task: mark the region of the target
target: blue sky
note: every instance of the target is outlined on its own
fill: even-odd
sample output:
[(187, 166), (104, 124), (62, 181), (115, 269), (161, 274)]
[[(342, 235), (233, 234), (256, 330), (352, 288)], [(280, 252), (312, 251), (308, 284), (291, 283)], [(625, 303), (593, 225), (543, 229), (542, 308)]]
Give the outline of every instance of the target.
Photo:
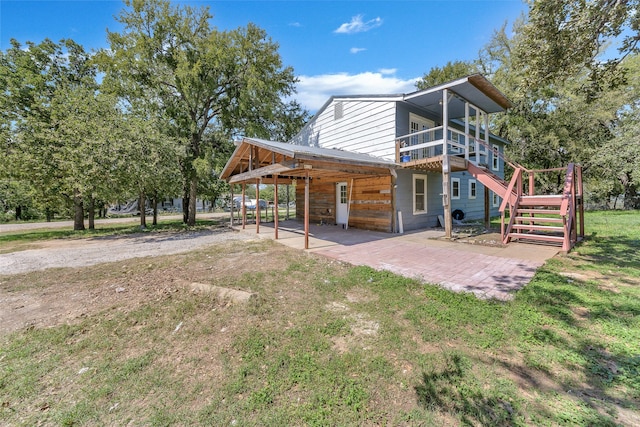
[[(213, 16), (212, 24), (220, 30), (233, 29), (251, 22), (263, 28), (279, 46), (284, 65), (292, 66), (299, 79), (297, 101), (314, 113), (331, 95), (390, 94), (410, 92), (415, 89), (415, 81), (435, 66), (443, 66), (449, 61), (475, 59), (480, 49), (491, 39), (493, 32), (507, 22), (510, 26), (527, 8), (522, 0), (460, 0), (438, 1), (427, 0), (369, 1), (284, 1), (268, 0), (258, 1), (225, 0), (221, 1), (188, 1), (192, 5), (208, 6)], [(125, 5), (120, 1), (60, 1), (0, 0), (0, 50), (6, 50), (12, 37), (23, 43), (27, 41), (41, 42), (45, 37), (57, 41), (63, 38), (71, 38), (89, 50), (107, 47), (106, 30), (117, 31), (121, 28), (114, 18)]]

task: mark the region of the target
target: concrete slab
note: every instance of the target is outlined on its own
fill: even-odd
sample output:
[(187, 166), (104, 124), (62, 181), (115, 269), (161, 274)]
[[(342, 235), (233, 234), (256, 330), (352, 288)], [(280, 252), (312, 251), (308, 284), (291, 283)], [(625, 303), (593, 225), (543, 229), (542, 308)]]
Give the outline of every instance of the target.
[[(311, 224), (308, 251), (355, 265), (366, 265), (379, 270), (387, 270), (406, 277), (417, 279), (458, 292), (471, 292), (479, 298), (505, 300), (512, 299), (516, 291), (528, 284), (538, 268), (558, 253), (560, 248), (549, 246), (520, 243), (511, 243), (505, 247), (484, 246), (441, 240), (445, 232), (438, 230), (425, 230), (403, 234), (380, 233), (350, 228), (346, 230), (339, 226)], [(304, 236), (303, 223), (296, 221), (280, 222), (278, 242), (296, 249), (304, 249)], [(273, 223), (262, 223), (258, 235), (254, 224), (247, 225), (243, 231), (240, 225), (235, 228), (246, 233), (251, 233), (261, 238), (275, 239)]]

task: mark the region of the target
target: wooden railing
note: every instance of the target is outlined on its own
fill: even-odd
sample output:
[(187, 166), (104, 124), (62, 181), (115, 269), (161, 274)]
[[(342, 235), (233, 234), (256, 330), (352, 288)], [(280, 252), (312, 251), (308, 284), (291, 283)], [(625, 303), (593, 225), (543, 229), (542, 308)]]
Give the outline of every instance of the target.
[[(529, 170), (520, 166), (514, 166), (514, 172), (507, 188), (502, 196), (503, 200), (499, 209), (501, 216), (501, 233), (504, 244), (509, 241), (509, 234), (515, 221), (517, 211), (521, 197), (527, 195), (532, 196), (536, 195), (535, 178), (542, 174), (564, 171), (564, 184), (561, 195), (560, 205), (558, 213), (563, 219), (564, 236), (563, 251), (569, 251), (578, 240), (584, 237), (582, 170), (581, 166), (571, 163), (565, 168), (554, 168), (535, 170)], [(524, 192), (525, 173), (528, 177), (528, 195)], [(514, 199), (505, 196), (513, 192), (518, 196)], [(505, 223), (508, 212), (509, 222)]]

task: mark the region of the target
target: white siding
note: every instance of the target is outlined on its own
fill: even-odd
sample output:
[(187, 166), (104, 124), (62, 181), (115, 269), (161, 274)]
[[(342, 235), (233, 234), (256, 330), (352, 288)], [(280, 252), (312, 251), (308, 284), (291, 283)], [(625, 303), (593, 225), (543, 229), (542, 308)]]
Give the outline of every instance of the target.
[[(324, 148), (334, 148), (376, 156), (395, 161), (395, 137), (396, 125), (395, 120), (396, 114), (395, 101), (385, 100), (348, 100), (340, 99), (334, 100), (309, 123), (291, 142), (300, 145), (318, 146)], [(341, 102), (343, 111), (342, 118), (335, 120), (334, 106), (337, 102)]]

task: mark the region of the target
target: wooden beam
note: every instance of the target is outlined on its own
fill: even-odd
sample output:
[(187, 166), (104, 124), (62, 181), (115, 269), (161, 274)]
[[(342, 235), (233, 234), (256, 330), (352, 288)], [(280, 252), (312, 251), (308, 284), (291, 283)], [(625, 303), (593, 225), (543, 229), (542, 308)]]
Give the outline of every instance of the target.
[(260, 203), (259, 194), (260, 180), (256, 178), (256, 204), (255, 208), (256, 218), (256, 234), (259, 234), (260, 222)]
[(238, 183), (243, 181), (247, 181), (262, 177), (296, 169), (298, 167), (298, 163), (294, 161), (289, 161), (287, 162), (277, 163), (252, 170), (232, 176), (229, 180), (229, 184)]
[(445, 229), (445, 238), (452, 238), (452, 223), (450, 198), (450, 173), (451, 175), (450, 162), (448, 151), (448, 90), (444, 88), (442, 95), (443, 96), (442, 101), (443, 131), (444, 145), (442, 166), (443, 184), (443, 201)]
[(230, 226), (233, 227), (234, 223), (234, 200), (233, 185), (230, 185), (230, 194), (231, 198), (230, 205)]
[(246, 218), (247, 220), (246, 211), (245, 199), (246, 195), (246, 184), (242, 182), (242, 197), (241, 201), (242, 219), (242, 229), (245, 229), (246, 225)]

